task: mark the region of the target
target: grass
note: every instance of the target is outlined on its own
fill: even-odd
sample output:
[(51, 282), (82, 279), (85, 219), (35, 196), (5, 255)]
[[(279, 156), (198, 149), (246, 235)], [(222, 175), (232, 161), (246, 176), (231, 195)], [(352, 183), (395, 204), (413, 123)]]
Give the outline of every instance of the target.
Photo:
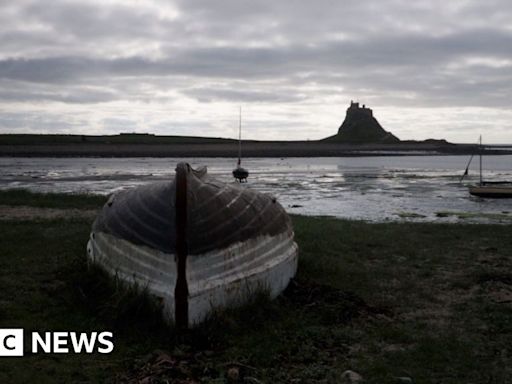
[(185, 334), (178, 334), (159, 320), (157, 306), (145, 294), (123, 286), (85, 262), (85, 248), (91, 223), (85, 220), (71, 219), (28, 221), (0, 221), (0, 288), (0, 327), (22, 327), (29, 331), (70, 330), (79, 332), (109, 330), (114, 331), (115, 351), (109, 355), (29, 355), (23, 358), (0, 358), (0, 382), (103, 382), (107, 381), (194, 382), (222, 383), (235, 372), (242, 382), (338, 383), (346, 369), (361, 373), (367, 383), (397, 383), (397, 377), (410, 377), (417, 383), (506, 383), (512, 376), (512, 305), (506, 292), (512, 293), (512, 244), (509, 226), (412, 223), (392, 223), (374, 224), (325, 218), (294, 216), (293, 221), (300, 252), (299, 272), (297, 278), (282, 296), (271, 302), (263, 294), (242, 308), (218, 313), (199, 327)]
[(475, 219), (473, 218), (482, 219), (488, 219), (498, 221), (505, 221), (510, 222), (512, 215), (510, 215), (510, 212), (495, 213), (481, 212), (470, 212), (448, 211), (440, 211), (435, 213), (437, 217), (447, 217), (454, 216), (460, 219)]
[(108, 196), (89, 194), (48, 193), (35, 193), (25, 189), (10, 189), (6, 190), (0, 190), (0, 205), (19, 206), (29, 206), (47, 208), (67, 208), (90, 209), (96, 209), (102, 206), (107, 200)]

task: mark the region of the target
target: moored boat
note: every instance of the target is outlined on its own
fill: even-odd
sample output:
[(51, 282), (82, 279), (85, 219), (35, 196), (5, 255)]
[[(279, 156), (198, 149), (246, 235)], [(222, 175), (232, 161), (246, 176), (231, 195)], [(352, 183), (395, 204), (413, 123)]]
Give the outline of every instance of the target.
[(284, 290), (296, 272), (298, 252), (290, 219), (280, 204), (272, 197), (241, 186), (237, 183), (225, 184), (210, 177), (204, 168), (195, 170), (185, 163), (179, 163), (176, 169), (176, 178), (171, 181), (150, 184), (115, 194), (108, 201), (94, 223), (87, 248), (89, 259), (120, 279), (147, 288), (150, 293), (161, 299), (165, 318), (181, 327), (197, 324), (217, 309), (239, 305), (249, 300), (257, 291), (267, 291), (272, 298)]
[(249, 176), (249, 172), (244, 168), (239, 165), (241, 164), (238, 164), (237, 168), (235, 168), (232, 172), (234, 178), (240, 182), (247, 182), (247, 177)]
[(486, 198), (512, 198), (512, 183), (502, 184), (498, 184), (490, 183), (492, 184), (485, 183), (473, 186), (469, 186), (469, 192), (471, 195)]
[[(485, 198), (512, 198), (512, 182), (504, 181), (484, 181), (482, 171), (482, 154), (483, 150), (482, 143), (482, 136), (480, 136), (479, 141), (479, 183), (475, 185), (470, 185), (468, 188), (470, 195)], [(460, 183), (468, 174), (470, 165), (473, 158), (474, 154), (470, 157), (464, 173), (460, 179)]]
[(239, 129), (238, 152), (238, 156), (237, 167), (232, 171), (233, 177), (241, 183), (245, 181), (246, 182), (249, 175), (249, 174), (248, 170), (242, 167), (241, 164), (242, 151), (241, 147), (242, 143), (241, 134), (242, 125), (241, 120), (242, 122), (241, 113), (241, 108), (240, 106), (239, 125)]

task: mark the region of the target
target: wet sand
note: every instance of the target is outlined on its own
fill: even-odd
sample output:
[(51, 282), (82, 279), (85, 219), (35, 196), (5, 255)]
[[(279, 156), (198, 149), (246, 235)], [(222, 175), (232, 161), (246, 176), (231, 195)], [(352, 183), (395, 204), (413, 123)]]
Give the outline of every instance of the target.
[[(460, 179), (468, 162), (469, 156), (399, 156), (276, 158), (243, 158), (243, 164), (250, 172), (249, 181), (243, 186), (274, 195), (289, 213), (318, 216), (335, 216), (349, 219), (381, 222), (390, 221), (497, 223), (512, 223), (512, 199), (487, 199), (473, 198), (466, 187), (479, 181), (478, 159), (474, 159), (465, 180), (460, 184)], [(150, 183), (168, 181), (174, 178), (176, 163), (186, 161), (194, 167), (207, 165), (209, 175), (226, 183), (233, 182), (232, 170), (236, 163), (236, 158), (158, 158), (150, 157), (128, 158), (108, 158), (78, 157), (44, 158), (0, 157), (0, 190), (25, 188), (35, 192), (81, 193), (106, 195), (120, 190)], [(497, 181), (512, 180), (512, 155), (506, 156), (486, 156), (483, 163), (485, 180)]]

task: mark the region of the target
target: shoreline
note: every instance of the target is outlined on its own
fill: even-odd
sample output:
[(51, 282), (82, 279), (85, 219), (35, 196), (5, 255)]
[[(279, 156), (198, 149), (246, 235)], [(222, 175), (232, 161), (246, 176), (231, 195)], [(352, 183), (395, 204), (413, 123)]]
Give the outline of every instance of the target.
[[(70, 143), (66, 144), (0, 144), (0, 157), (213, 157), (234, 158), (238, 157), (238, 147), (232, 143), (205, 143), (143, 144)], [(412, 156), (467, 155), (475, 154), (477, 147), (471, 144), (458, 144), (444, 145), (413, 143), (390, 144), (386, 145), (368, 144), (357, 145), (349, 144), (309, 142), (244, 142), (242, 146), (243, 150), (243, 157), (249, 158), (282, 157), (352, 157), (375, 156)], [(486, 155), (512, 155), (512, 148), (503, 150), (484, 148), (482, 153)]]
[[(70, 192), (45, 192), (16, 188), (0, 189), (0, 221), (18, 218), (59, 218), (67, 215), (80, 217), (85, 216), (91, 218), (107, 201), (111, 193), (102, 194), (96, 193)], [(309, 214), (301, 212), (294, 212), (289, 209), (294, 207), (282, 205), (291, 217), (324, 220), (339, 220), (354, 223), (362, 223), (370, 225), (403, 224), (447, 225), (452, 226), (462, 225), (481, 226), (490, 225), (505, 226), (512, 225), (512, 215), (508, 212), (487, 212), (448, 210), (440, 210), (432, 212), (433, 216), (428, 216), (409, 211), (396, 211), (392, 217), (376, 219), (366, 219), (362, 217), (352, 217), (323, 214)]]

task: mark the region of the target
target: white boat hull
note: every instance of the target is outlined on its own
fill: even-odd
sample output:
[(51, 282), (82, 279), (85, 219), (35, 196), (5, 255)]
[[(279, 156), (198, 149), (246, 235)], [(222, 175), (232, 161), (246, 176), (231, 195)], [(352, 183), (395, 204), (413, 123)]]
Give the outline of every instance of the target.
[(162, 301), (165, 318), (181, 329), (200, 322), (217, 310), (242, 304), (250, 300), (257, 292), (265, 291), (273, 298), (283, 291), (296, 272), (298, 252), (290, 219), (281, 205), (271, 196), (243, 187), (239, 183), (227, 184), (209, 177), (205, 168), (195, 171), (187, 163), (178, 163), (174, 180), (145, 185), (113, 195), (105, 205), (93, 225), (87, 252), (90, 260), (124, 281), (138, 284)]
[[(254, 238), (187, 259), (188, 309), (189, 325), (196, 325), (218, 310), (225, 308), (239, 306), (247, 302), (258, 292), (267, 292), (272, 299), (278, 296), (287, 286), (290, 280), (296, 274), (298, 258), (298, 246), (293, 240), (293, 232), (287, 232), (277, 235)], [(146, 246), (134, 244), (106, 233), (98, 233), (92, 232), (88, 243), (87, 250), (89, 260), (100, 266), (112, 275), (130, 284), (136, 284), (162, 301), (164, 318), (172, 324), (175, 320), (175, 289), (177, 278), (177, 270), (175, 255), (162, 252)]]

